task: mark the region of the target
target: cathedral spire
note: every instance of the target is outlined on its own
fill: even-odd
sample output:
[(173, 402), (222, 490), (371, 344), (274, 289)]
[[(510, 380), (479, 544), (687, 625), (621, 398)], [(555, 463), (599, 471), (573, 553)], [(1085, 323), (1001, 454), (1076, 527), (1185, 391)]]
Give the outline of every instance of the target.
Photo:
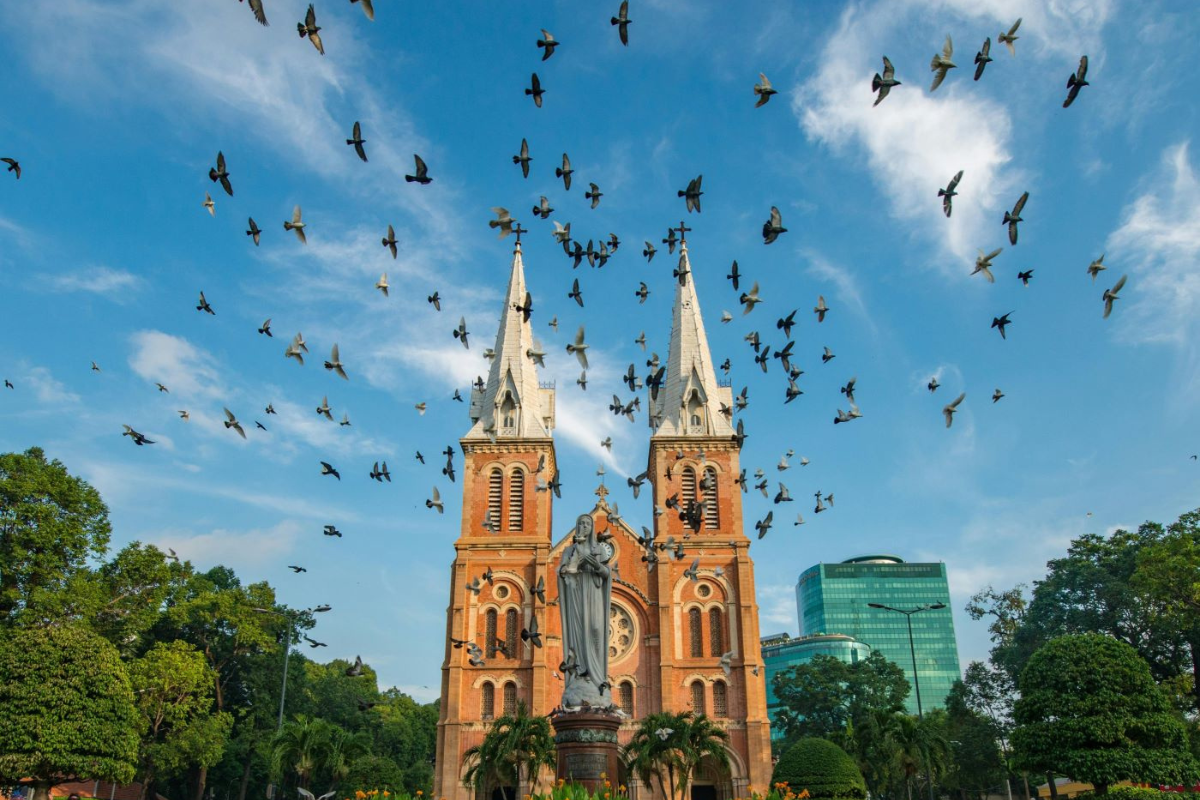
[(528, 319), (528, 295), (525, 283), (521, 245), (518, 239), (515, 247), (510, 276), (486, 385), (481, 389), (477, 386), (472, 393), (470, 415), (474, 424), (464, 438), (548, 439), (554, 422), (554, 389), (539, 386), (534, 356), (539, 354), (535, 348), (531, 325)]
[(731, 388), (719, 385), (704, 326), (685, 238), (681, 238), (679, 264), (675, 271), (677, 282), (675, 295), (669, 351), (664, 374), (656, 396), (652, 388), (651, 425), (655, 427), (654, 437), (725, 437), (734, 435), (730, 421), (721, 411), (721, 406), (732, 407)]

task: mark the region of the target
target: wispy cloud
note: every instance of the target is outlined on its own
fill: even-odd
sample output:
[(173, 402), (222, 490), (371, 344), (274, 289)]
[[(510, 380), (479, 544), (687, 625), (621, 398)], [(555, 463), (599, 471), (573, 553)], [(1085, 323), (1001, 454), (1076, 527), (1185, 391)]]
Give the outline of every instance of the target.
[(86, 292), (109, 296), (119, 299), (124, 295), (137, 289), (143, 284), (142, 279), (128, 271), (99, 266), (51, 277), (49, 285), (52, 290), (63, 292)]
[(194, 398), (209, 399), (224, 397), (228, 392), (221, 374), (219, 361), (205, 350), (194, 345), (185, 338), (157, 331), (143, 330), (135, 333), (129, 338), (134, 349), (129, 358), (129, 365), (136, 374), (148, 381), (165, 385), (172, 394), (183, 400)]
[(80, 401), (79, 395), (71, 391), (60, 381), (56, 379), (46, 367), (36, 366), (28, 369), (23, 376), (24, 381), (33, 389), (38, 400), (44, 404), (74, 404)]
[(285, 520), (269, 528), (239, 531), (220, 528), (202, 533), (194, 533), (187, 531), (166, 531), (151, 541), (165, 551), (168, 547), (174, 549), (182, 559), (189, 560), (204, 568), (217, 565), (229, 565), (241, 570), (255, 571), (277, 562), (292, 551), (301, 533), (301, 524), (292, 520)]

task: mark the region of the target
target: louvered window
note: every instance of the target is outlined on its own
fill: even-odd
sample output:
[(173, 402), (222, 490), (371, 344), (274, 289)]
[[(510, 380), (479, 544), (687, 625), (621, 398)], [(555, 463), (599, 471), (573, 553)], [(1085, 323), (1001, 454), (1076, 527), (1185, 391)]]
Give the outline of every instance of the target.
[(494, 686), (490, 683), (485, 683), (482, 685), (481, 700), (481, 720), (488, 721), (494, 719), (495, 702), (494, 693)]
[(680, 511), (685, 512), (689, 509), (691, 501), (696, 500), (696, 474), (693, 468), (689, 467), (685, 467), (682, 471), (681, 478), (681, 498)]
[(697, 608), (693, 608), (688, 611), (689, 622), (690, 644), (690, 655), (694, 658), (699, 658), (703, 656), (702, 632), (702, 624), (701, 611)]
[(714, 608), (709, 610), (710, 634), (710, 656), (717, 657), (722, 656), (724, 652), (723, 612), (718, 609)]
[(719, 513), (717, 483), (717, 474), (714, 468), (710, 467), (705, 470), (706, 483), (709, 487), (704, 492), (705, 507), (704, 512), (705, 528), (712, 530), (719, 529)]
[(494, 532), (502, 529), (503, 472), (498, 468), (494, 468), (489, 475), (488, 496), (488, 516)]
[(485, 635), (486, 643), (485, 648), (488, 658), (494, 658), (497, 651), (497, 613), (495, 609), (488, 609), (485, 615)]
[(523, 527), (523, 509), (525, 473), (517, 469), (510, 475), (509, 498), (508, 531), (521, 531)]
[(619, 705), (622, 711), (629, 717), (633, 717), (634, 713), (634, 699), (633, 701), (634, 689), (632, 683), (628, 681), (623, 681), (619, 687)]
[(517, 687), (515, 683), (511, 682), (506, 682), (503, 688), (503, 712), (505, 716), (511, 716), (515, 715), (517, 708)]
[(705, 691), (703, 681), (696, 680), (691, 686), (691, 690), (692, 700), (691, 698), (692, 711), (697, 715), (705, 713)]
[(727, 699), (727, 688), (725, 683), (719, 681), (713, 684), (713, 716), (723, 718), (728, 716)]
[(518, 613), (516, 609), (508, 609), (506, 612), (505, 641), (506, 655), (510, 658), (516, 658), (518, 651), (517, 647), (519, 634)]

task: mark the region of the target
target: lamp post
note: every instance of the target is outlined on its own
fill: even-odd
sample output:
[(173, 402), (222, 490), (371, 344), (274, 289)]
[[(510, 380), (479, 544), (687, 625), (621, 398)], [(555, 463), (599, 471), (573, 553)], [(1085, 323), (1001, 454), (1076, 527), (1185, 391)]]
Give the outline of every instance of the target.
[[(945, 608), (945, 604), (940, 602), (920, 606), (910, 609), (900, 609), (878, 603), (867, 603), (870, 608), (899, 613), (905, 615), (909, 640), (913, 671), (913, 682), (916, 696), (918, 711), (918, 718), (923, 721), (923, 713), (916, 660), (911, 618), (914, 614), (929, 610), (937, 610)], [(934, 800), (934, 790), (928, 758), (926, 758), (926, 776), (929, 787), (929, 800)]]
[[(254, 612), (282, 617), (287, 620), (288, 625), (285, 637), (285, 655), (278, 716), (277, 721), (277, 733), (282, 727), (285, 705), (288, 668), (294, 632), (294, 620), (291, 614), (284, 611), (277, 611), (270, 609), (255, 607)], [(268, 785), (267, 792), (267, 800), (273, 800), (275, 793), (275, 787), (273, 783)]]

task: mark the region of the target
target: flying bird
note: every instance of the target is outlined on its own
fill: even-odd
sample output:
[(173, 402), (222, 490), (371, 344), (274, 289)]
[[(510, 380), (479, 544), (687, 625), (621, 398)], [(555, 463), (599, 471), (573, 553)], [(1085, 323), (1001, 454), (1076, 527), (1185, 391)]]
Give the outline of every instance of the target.
[(943, 412), (945, 420), (946, 428), (950, 428), (953, 420), (953, 415), (957, 412), (959, 404), (962, 402), (965, 397), (965, 392), (963, 392), (954, 400), (943, 408)]
[(878, 73), (873, 76), (872, 83), (872, 91), (878, 93), (873, 106), (878, 106), (881, 101), (888, 95), (892, 87), (901, 85), (901, 82), (894, 80), (895, 68), (885, 54), (882, 58), (884, 66), (882, 76)]
[(527, 96), (532, 96), (535, 106), (541, 108), (543, 103), (542, 96), (546, 91), (542, 89), (539, 77), (536, 72), (531, 75), (531, 87), (524, 90)]
[[(352, 138), (346, 140), (347, 146), (353, 146), (358, 156), (363, 162), (367, 162), (368, 159), (363, 146), (365, 142), (361, 134), (361, 127), (359, 121), (354, 122), (352, 132)], [(370, 3), (370, 0), (365, 1)]]
[(519, 224), (511, 216), (507, 209), (502, 207), (493, 207), (492, 212), (497, 215), (497, 220), (489, 220), (488, 224), (490, 228), (499, 228), (500, 232), (498, 238), (503, 238), (512, 233), (514, 224)]
[(786, 338), (791, 339), (791, 331), (795, 324), (795, 316), (798, 312), (798, 309), (793, 309), (787, 316), (777, 320), (777, 329), (782, 330)]
[(931, 85), (931, 92), (935, 91), (942, 83), (948, 72), (948, 70), (957, 66), (951, 59), (953, 54), (953, 46), (951, 37), (947, 35), (943, 49), (941, 53), (935, 53), (931, 61), (930, 69), (936, 73)]
[(927, 384), (927, 388), (931, 393), (941, 386), (936, 376), (933, 376)]
[(1007, 32), (1001, 32), (998, 36), (998, 41), (1007, 47), (1011, 55), (1015, 57), (1015, 42), (1019, 37), (1015, 35), (1022, 22), (1022, 18), (1018, 18)]
[(323, 396), (322, 404), (315, 409), (317, 414), (325, 416), (328, 421), (333, 421), (330, 407), (328, 403), (327, 396)]
[(210, 215), (215, 217), (215, 204), (210, 193), (206, 191), (205, 196), (205, 200), (202, 205), (205, 208), (209, 211)]
[(215, 311), (211, 307), (206, 299), (203, 290), (199, 294), (199, 303), (196, 307), (196, 310), (205, 312), (211, 315), (215, 315)]
[(540, 633), (538, 628), (538, 624), (536, 615), (531, 615), (531, 619), (529, 628), (523, 628), (520, 634), (522, 641), (528, 642), (539, 649), (543, 646)]
[(374, 288), (379, 289), (386, 298), (388, 295), (389, 286), (387, 273), (384, 272), (376, 283)]
[(1003, 392), (998, 388), (996, 388), (992, 396), (993, 403), (997, 402), (1005, 396)]
[(345, 670), (345, 675), (349, 677), (360, 677), (363, 673), (363, 663), (360, 656), (356, 656), (355, 664)]
[(1023, 221), (1020, 215), (1029, 197), (1029, 192), (1025, 191), (1016, 202), (1011, 212), (1005, 212), (1002, 224), (1007, 224), (1010, 243), (1015, 246), (1018, 240), (1018, 223)]
[(991, 328), (997, 328), (1002, 338), (1006, 339), (1006, 326), (1011, 324), (1009, 317), (1012, 312), (1008, 312), (1000, 317), (994, 317), (991, 324)]
[(817, 306), (812, 309), (817, 316), (819, 323), (823, 322), (826, 314), (830, 309), (827, 305), (823, 296), (819, 294)]
[(629, 4), (628, 0), (623, 0), (619, 8), (618, 15), (611, 18), (610, 24), (614, 26), (618, 26), (619, 38), (623, 45), (628, 45), (628, 27), (632, 21), (628, 16), (628, 8)]
[[(127, 425), (123, 425), (124, 431), (121, 436), (129, 436), (136, 446), (141, 446), (155, 443), (155, 441), (149, 439), (144, 435)], [(5, 383), (8, 388), (13, 388), (6, 379)]]
[(439, 514), (444, 513), (444, 506), (439, 492), (436, 486), (432, 489), (432, 497), (425, 500), (426, 507), (436, 509)]
[(1127, 276), (1123, 275), (1111, 289), (1105, 290), (1102, 297), (1104, 304), (1104, 309), (1103, 318), (1107, 319), (1111, 313), (1114, 301), (1119, 299), (1118, 294), (1125, 284)]
[(759, 296), (759, 284), (755, 282), (748, 293), (741, 293), (739, 301), (743, 306), (743, 315), (747, 315), (753, 310), (755, 306), (764, 301)]
[(513, 164), (520, 164), (523, 173), (523, 177), (527, 179), (529, 174), (529, 165), (532, 158), (529, 154), (529, 149), (527, 140), (523, 137), (519, 154), (512, 156)]
[(397, 258), (397, 240), (396, 240), (393, 226), (389, 223), (386, 237), (383, 237), (381, 241), (383, 246), (389, 249), (394, 260)]
[(312, 44), (321, 55), (325, 54), (322, 41), (319, 35), (321, 27), (317, 26), (314, 6), (310, 3), (304, 21), (297, 24), (297, 28), (300, 38), (304, 38), (307, 35)]
[(1092, 278), (1094, 283), (1099, 272), (1108, 268), (1102, 263), (1106, 254), (1102, 254), (1099, 258), (1095, 259), (1087, 268), (1087, 272)]
[(824, 352), (822, 356), (822, 363), (827, 363), (831, 360), (837, 356), (826, 346), (824, 348)]
[(288, 568), (292, 570), (296, 574), (307, 572), (307, 569), (301, 566), (295, 565), (288, 565)]
[(227, 408), (222, 408), (227, 418), (227, 419), (223, 421), (224, 427), (227, 429), (233, 428), (243, 439), (246, 439), (246, 435), (241, 425), (232, 412)]
[(419, 155), (414, 154), (415, 171), (415, 175), (405, 175), (405, 182), (415, 182), (421, 185), (427, 185), (432, 182), (432, 178), (428, 178), (428, 167)]
[[(374, 21), (374, 12), (372, 0), (350, 0), (351, 4), (361, 2), (364, 13), (368, 20)], [(322, 800), (319, 797), (315, 800)]]
[(1063, 104), (1063, 108), (1069, 107), (1075, 100), (1083, 86), (1091, 85), (1086, 80), (1088, 68), (1088, 57), (1085, 55), (1081, 57), (1077, 71), (1069, 75), (1067, 82), (1068, 94)]
[(469, 349), (468, 339), (469, 333), (466, 328), (465, 321), (465, 317), (460, 317), (460, 322), (458, 327), (452, 331), (453, 336), (461, 342), (465, 349)]
[(773, 510), (768, 512), (764, 518), (755, 523), (755, 528), (758, 533), (758, 540), (764, 538), (773, 524)]
[(333, 466), (326, 462), (321, 461), (321, 475), (331, 475), (340, 481), (340, 474)]
[(293, 216), (291, 221), (284, 221), (283, 226), (285, 230), (293, 230), (302, 244), (307, 244), (305, 229), (306, 225), (302, 220), (302, 211), (300, 205), (296, 205), (293, 212)]
[(983, 44), (980, 51), (977, 52), (974, 61), (976, 65), (974, 76), (974, 81), (979, 81), (983, 74), (987, 64), (993, 60), (990, 56), (991, 39), (988, 36)]
[(539, 205), (533, 206), (532, 212), (535, 217), (539, 217), (547, 220), (554, 209), (550, 207), (549, 202), (545, 195), (541, 195)]
[(754, 92), (759, 98), (755, 105), (756, 108), (763, 106), (768, 102), (771, 96), (778, 93), (772, 86), (770, 82), (764, 74), (760, 73), (760, 81), (754, 87)]
[(689, 213), (693, 211), (700, 213), (701, 209), (700, 204), (700, 197), (703, 193), (701, 187), (703, 176), (702, 174), (689, 182), (688, 186), (683, 190), (678, 190), (677, 196), (685, 199), (686, 208)]
[(327, 524), (323, 526), (323, 535), (329, 537), (343, 538), (343, 534), (337, 529), (335, 525)]
[(536, 44), (538, 48), (543, 49), (542, 61), (547, 60), (554, 54), (555, 50), (560, 43), (555, 38), (549, 31), (542, 29), (542, 38), (537, 40)]
[(209, 173), (210, 180), (214, 182), (219, 182), (229, 196), (233, 196), (233, 190), (229, 179), (230, 175), (226, 168), (225, 158), (222, 151), (218, 151), (216, 163), (216, 168), (210, 168)]
[(18, 161), (9, 157), (0, 158), (1, 161), (8, 165), (7, 170), (5, 171), (14, 173), (15, 179), (19, 180), (21, 176), (21, 167)]
[(646, 240), (645, 243), (646, 246), (643, 251), (643, 256), (647, 258), (647, 263), (651, 262), (656, 252), (656, 249), (650, 241)]
[(598, 205), (603, 194), (595, 183), (589, 183), (590, 191), (585, 193), (585, 199), (591, 200), (591, 208), (595, 209)]
[(555, 167), (555, 174), (556, 178), (562, 178), (565, 190), (569, 191), (571, 183), (571, 177), (574, 171), (571, 166), (568, 154), (564, 152), (562, 158), (562, 167)]
[(260, 242), (261, 231), (256, 224), (252, 217), (248, 218), (249, 227), (245, 234), (251, 237), (255, 245), (258, 246)]
[(588, 369), (588, 363), (586, 353), (588, 346), (585, 342), (585, 330), (582, 324), (576, 334), (574, 343), (567, 343), (566, 348), (568, 354), (574, 354), (578, 360), (583, 369)]
[(938, 196), (942, 198), (943, 210), (946, 217), (949, 218), (952, 213), (952, 198), (957, 195), (956, 188), (960, 181), (963, 175), (963, 171), (961, 170), (954, 175), (945, 189), (938, 189)]
[(262, 26), (269, 26), (265, 13), (262, 0), (249, 0), (249, 6), (255, 18)]
[(764, 244), (768, 245), (774, 242), (781, 233), (788, 232), (786, 228), (782, 227), (781, 215), (777, 207), (772, 206), (769, 218), (763, 225), (762, 233), (764, 240)]
[(1030, 270), (1019, 272), (1017, 276), (1024, 286), (1028, 286), (1033, 274), (1034, 270), (1030, 268)]
[(995, 281), (994, 277), (990, 270), (992, 266), (992, 260), (1002, 252), (1002, 248), (998, 248), (985, 256), (981, 248), (975, 263), (975, 267), (971, 274), (983, 273), (987, 280), (991, 283)]
[(326, 370), (333, 371), (342, 378), (348, 380), (348, 377), (344, 370), (344, 366), (340, 360), (338, 345), (336, 343), (332, 346), (331, 359), (324, 362), (324, 367)]

